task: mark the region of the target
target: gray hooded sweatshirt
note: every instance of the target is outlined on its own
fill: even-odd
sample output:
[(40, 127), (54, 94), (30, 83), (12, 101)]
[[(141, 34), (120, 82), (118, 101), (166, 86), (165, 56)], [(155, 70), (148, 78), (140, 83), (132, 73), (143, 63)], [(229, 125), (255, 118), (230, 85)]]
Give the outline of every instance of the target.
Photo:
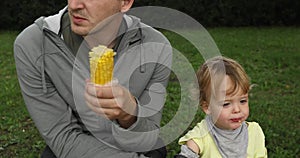
[(136, 98), (138, 105), (137, 121), (132, 126), (127, 129), (121, 128), (116, 121), (99, 116), (89, 109), (86, 104), (84, 98), (85, 79), (89, 78), (88, 50), (84, 42), (80, 47), (76, 56), (70, 50), (59, 34), (60, 27), (62, 16), (66, 9), (66, 7), (57, 14), (52, 16), (39, 18), (35, 23), (26, 28), (17, 38), (14, 45), (14, 54), (19, 82), (25, 102), (27, 108), (41, 135), (57, 157), (69, 157), (73, 158), (78, 157), (82, 158), (85, 157), (119, 157), (126, 158), (145, 157), (138, 153), (161, 147), (155, 145), (159, 134), (159, 130), (162, 111), (165, 99), (166, 88), (170, 71), (172, 56), (172, 49), (168, 41), (162, 34), (150, 27), (140, 22), (138, 18), (132, 16), (124, 15), (126, 23), (125, 32), (118, 44), (115, 59), (114, 76), (122, 86), (126, 87)]

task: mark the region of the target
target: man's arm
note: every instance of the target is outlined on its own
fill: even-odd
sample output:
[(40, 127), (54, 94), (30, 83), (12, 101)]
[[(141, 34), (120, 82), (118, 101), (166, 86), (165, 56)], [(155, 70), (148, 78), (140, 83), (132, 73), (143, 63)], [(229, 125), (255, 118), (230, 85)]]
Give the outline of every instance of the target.
[[(172, 55), (172, 48), (170, 44), (152, 43), (148, 45), (144, 45), (144, 52), (148, 52), (150, 56), (154, 56), (159, 55), (154, 63), (150, 60), (145, 64), (146, 72), (152, 69), (154, 70), (149, 79), (145, 85), (139, 85), (145, 87), (139, 96), (136, 96), (137, 106), (137, 119), (135, 123), (126, 129), (122, 128), (121, 126), (116, 123), (112, 129), (114, 138), (118, 142), (122, 149), (129, 151), (148, 151), (153, 148), (162, 147), (160, 146), (156, 146), (157, 140), (159, 133), (160, 123), (162, 115), (162, 111), (164, 106), (166, 93), (166, 89), (169, 77), (171, 71)], [(134, 78), (134, 72), (133, 77), (129, 81), (131, 85), (137, 85), (147, 79), (143, 78)], [(136, 71), (140, 70), (139, 66)]]
[(106, 118), (110, 120), (115, 120), (119, 123), (122, 128), (128, 128), (134, 124), (137, 119), (136, 114), (137, 116), (137, 103), (135, 99), (128, 90), (120, 85), (114, 81), (105, 85), (97, 85), (87, 81), (86, 84), (85, 97), (87, 105), (95, 112), (102, 117)]
[[(126, 52), (124, 60), (119, 60), (120, 64), (116, 67), (117, 71), (116, 74), (121, 83), (127, 85), (123, 81), (129, 76), (129, 90), (117, 83), (113, 82), (103, 86), (97, 85), (87, 82), (86, 85), (85, 98), (88, 106), (101, 117), (114, 121), (112, 130), (115, 141), (118, 142), (120, 148), (127, 151), (139, 152), (152, 150), (157, 140), (159, 133), (160, 123), (162, 115), (162, 109), (164, 105), (167, 84), (171, 69), (171, 64), (172, 56), (170, 44), (153, 43), (145, 44), (145, 47), (139, 46), (136, 47), (137, 52), (133, 47), (133, 52)], [(147, 63), (140, 65), (139, 58), (136, 54), (141, 54), (140, 49), (144, 49), (143, 51), (148, 53), (146, 57)], [(145, 73), (141, 73), (140, 70), (141, 66), (145, 66), (147, 70)], [(130, 65), (136, 69), (130, 72)], [(132, 66), (134, 61), (138, 61), (136, 66)], [(120, 66), (125, 69), (120, 70)], [(135, 94), (131, 94), (132, 91)], [(133, 61), (126, 60), (128, 59)]]
[(33, 56), (29, 55), (34, 51), (34, 45), (28, 45), (28, 41), (34, 40), (31, 36), (32, 32), (27, 31), (16, 39), (14, 49), (14, 54), (19, 81), (25, 103), (30, 114), (35, 124), (43, 138), (57, 157), (127, 157), (129, 158), (138, 157), (137, 153), (132, 153), (126, 152), (112, 148), (100, 142), (94, 137), (84, 132), (78, 122), (77, 118), (73, 114), (72, 109), (66, 103), (53, 85), (51, 85), (51, 81), (46, 81), (47, 89), (46, 93), (43, 92), (42, 81), (42, 77), (40, 69), (37, 65), (36, 61)]

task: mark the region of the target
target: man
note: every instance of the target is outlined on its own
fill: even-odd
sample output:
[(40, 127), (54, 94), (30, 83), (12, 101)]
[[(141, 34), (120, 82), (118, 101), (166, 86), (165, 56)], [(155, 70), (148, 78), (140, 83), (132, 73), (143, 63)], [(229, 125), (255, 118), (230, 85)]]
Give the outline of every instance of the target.
[[(30, 114), (47, 145), (41, 157), (120, 157), (124, 158), (147, 157), (165, 157), (165, 150), (158, 138), (162, 108), (164, 103), (165, 89), (169, 76), (172, 57), (170, 44), (164, 36), (150, 27), (140, 22), (138, 18), (123, 14), (131, 8), (134, 0), (68, 0), (68, 6), (55, 15), (47, 17), (41, 17), (23, 31), (17, 38), (14, 45), (15, 60), (20, 85), (25, 103)], [(114, 76), (115, 80), (111, 83), (104, 86), (100, 86), (89, 82), (88, 53), (91, 48), (100, 44), (113, 48), (116, 53), (115, 60)]]

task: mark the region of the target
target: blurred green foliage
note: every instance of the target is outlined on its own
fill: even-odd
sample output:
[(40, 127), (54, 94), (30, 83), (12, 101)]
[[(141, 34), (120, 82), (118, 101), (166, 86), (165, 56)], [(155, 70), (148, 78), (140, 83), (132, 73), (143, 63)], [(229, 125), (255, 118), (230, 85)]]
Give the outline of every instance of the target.
[[(300, 0), (275, 0), (271, 1), (267, 0), (254, 0), (250, 1), (246, 0), (175, 0), (135, 0), (134, 7), (143, 6), (160, 6), (172, 8), (184, 12), (200, 22), (204, 26), (209, 26), (213, 27), (220, 26), (258, 26), (281, 25), (288, 26), (300, 24)], [(67, 0), (50, 0), (46, 1), (38, 0), (2, 0), (0, 6), (0, 29), (9, 29), (20, 30), (34, 22), (34, 20), (41, 16), (45, 16), (53, 14), (57, 12), (67, 4)]]

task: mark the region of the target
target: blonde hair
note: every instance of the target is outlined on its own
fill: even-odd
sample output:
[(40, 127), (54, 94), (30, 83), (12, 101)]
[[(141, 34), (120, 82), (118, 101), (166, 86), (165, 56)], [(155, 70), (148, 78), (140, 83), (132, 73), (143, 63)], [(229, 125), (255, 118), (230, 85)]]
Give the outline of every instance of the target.
[(229, 95), (237, 93), (240, 88), (244, 94), (248, 93), (250, 89), (250, 81), (248, 76), (245, 71), (240, 64), (236, 61), (232, 59), (220, 56), (217, 56), (206, 61), (198, 70), (196, 75), (197, 75), (200, 93), (200, 99), (199, 97), (200, 106), (203, 106), (204, 101), (205, 102), (210, 102), (210, 97), (215, 94), (215, 90), (219, 89), (219, 85), (226, 75), (228, 75), (233, 82), (234, 86), (229, 92), (226, 92), (226, 95)]

